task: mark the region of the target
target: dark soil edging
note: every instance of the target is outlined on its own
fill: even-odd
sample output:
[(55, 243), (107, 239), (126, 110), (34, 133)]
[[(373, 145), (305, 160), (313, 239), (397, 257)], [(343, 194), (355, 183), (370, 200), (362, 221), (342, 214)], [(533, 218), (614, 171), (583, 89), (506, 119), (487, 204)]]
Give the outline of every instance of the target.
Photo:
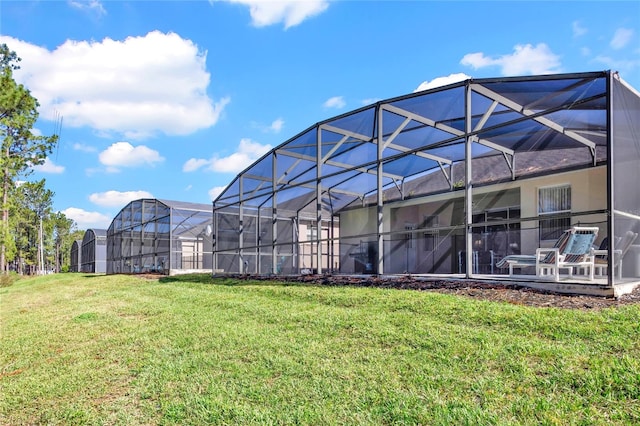
[(434, 280), (418, 279), (408, 276), (389, 278), (382, 278), (375, 276), (342, 276), (320, 275), (279, 276), (225, 275), (225, 278), (248, 280), (263, 280), (331, 286), (354, 286), (387, 288), (403, 290), (432, 291), (448, 294), (453, 294), (485, 300), (537, 307), (551, 307), (573, 309), (600, 309), (640, 303), (640, 288), (618, 298), (614, 298), (584, 295), (571, 295), (540, 290), (511, 283), (498, 283), (464, 280)]
[[(212, 279), (231, 279), (251, 281), (266, 281), (324, 286), (349, 286), (385, 288), (402, 290), (431, 291), (446, 294), (452, 294), (484, 300), (536, 307), (548, 307), (589, 310), (596, 309), (613, 308), (627, 305), (640, 304), (640, 287), (630, 293), (617, 298), (583, 295), (574, 295), (541, 290), (512, 283), (505, 283), (466, 280), (432, 280), (407, 276), (396, 277), (360, 276), (306, 275), (290, 276), (232, 274), (216, 276)], [(135, 274), (140, 278), (157, 280), (167, 278), (163, 275), (153, 274)]]

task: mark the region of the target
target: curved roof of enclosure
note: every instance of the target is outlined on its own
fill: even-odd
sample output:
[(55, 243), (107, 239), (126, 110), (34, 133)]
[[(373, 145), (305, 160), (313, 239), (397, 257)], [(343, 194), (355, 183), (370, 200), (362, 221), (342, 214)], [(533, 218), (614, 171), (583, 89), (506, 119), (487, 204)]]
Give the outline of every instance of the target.
[(237, 176), (217, 198), (214, 203), (215, 209), (242, 203), (243, 207), (270, 207), (275, 194), (278, 208), (297, 212), (315, 204), (316, 183), (320, 182), (323, 207), (335, 212), (356, 203), (361, 204), (378, 192), (378, 164), (382, 164), (381, 186), (385, 192), (397, 190), (419, 177), (436, 176), (441, 180), (442, 191), (455, 185), (452, 169), (465, 160), (467, 138), (472, 138), (472, 160), (500, 157), (505, 168), (513, 178), (524, 174), (527, 168), (517, 167), (515, 160), (520, 154), (543, 151), (574, 150), (594, 164), (606, 158), (608, 120), (607, 101), (609, 71), (508, 78), (473, 79), (425, 91), (385, 100), (315, 124), (272, 150)]
[(174, 209), (211, 212), (211, 204), (206, 204), (189, 202), (161, 199), (156, 200), (160, 202), (168, 207)]
[(107, 234), (107, 230), (103, 229), (99, 229), (91, 228), (85, 231), (82, 242), (84, 244), (95, 239), (106, 238)]
[[(212, 220), (211, 215), (212, 209), (212, 205), (197, 203), (149, 198), (145, 198), (132, 201), (122, 208), (112, 221), (105, 235), (109, 235), (138, 226), (144, 223), (155, 221), (161, 217), (172, 216), (172, 231), (175, 235), (181, 232), (192, 232), (194, 228), (205, 228)], [(153, 206), (160, 206), (160, 209), (149, 208)]]

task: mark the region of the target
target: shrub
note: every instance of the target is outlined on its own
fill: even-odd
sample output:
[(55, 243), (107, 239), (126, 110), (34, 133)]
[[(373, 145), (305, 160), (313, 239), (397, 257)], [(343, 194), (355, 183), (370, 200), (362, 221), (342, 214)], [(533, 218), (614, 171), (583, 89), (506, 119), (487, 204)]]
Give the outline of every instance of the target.
[(8, 272), (10, 273), (0, 274), (0, 287), (8, 287), (10, 286), (19, 278), (17, 273), (13, 272)]

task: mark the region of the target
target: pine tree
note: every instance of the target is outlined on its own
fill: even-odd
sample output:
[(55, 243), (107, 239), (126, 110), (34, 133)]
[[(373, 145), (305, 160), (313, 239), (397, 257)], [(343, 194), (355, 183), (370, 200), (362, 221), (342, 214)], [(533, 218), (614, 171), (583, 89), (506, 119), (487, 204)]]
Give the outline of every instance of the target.
[(1, 205), (0, 232), (0, 273), (7, 273), (7, 253), (12, 247), (11, 242), (12, 238), (9, 225), (10, 195), (19, 177), (27, 174), (34, 165), (42, 164), (57, 142), (57, 135), (49, 136), (35, 136), (32, 131), (37, 120), (39, 103), (23, 85), (16, 82), (13, 77), (14, 70), (19, 69), (18, 63), (20, 58), (4, 44), (0, 44), (0, 137), (2, 141), (2, 146), (0, 152), (0, 201)]

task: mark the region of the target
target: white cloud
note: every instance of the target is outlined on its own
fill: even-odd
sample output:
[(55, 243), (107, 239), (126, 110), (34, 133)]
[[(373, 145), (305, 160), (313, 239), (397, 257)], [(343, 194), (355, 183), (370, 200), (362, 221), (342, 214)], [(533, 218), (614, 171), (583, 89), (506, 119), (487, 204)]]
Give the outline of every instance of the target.
[(634, 34), (633, 30), (625, 28), (619, 28), (615, 33), (611, 41), (610, 40), (610, 45), (613, 49), (618, 50), (623, 48), (629, 43), (632, 38)]
[(190, 158), (183, 166), (183, 172), (192, 172), (204, 167), (211, 171), (223, 173), (237, 173), (243, 170), (252, 164), (271, 149), (271, 145), (262, 145), (247, 138), (243, 138), (240, 142), (237, 151), (230, 155), (225, 157), (220, 157), (215, 155), (210, 159), (202, 159)]
[(190, 158), (183, 166), (183, 172), (192, 172), (197, 170), (203, 167), (208, 165), (211, 161), (204, 159), (200, 159)]
[(604, 64), (605, 67), (610, 69), (619, 71), (624, 74), (629, 73), (638, 68), (640, 68), (640, 60), (617, 60), (608, 56), (598, 55), (593, 60), (594, 62)]
[(185, 135), (214, 125), (230, 100), (227, 96), (214, 102), (207, 94), (211, 76), (206, 68), (206, 52), (200, 51), (194, 43), (175, 34), (153, 31), (144, 36), (129, 37), (122, 41), (106, 38), (101, 41), (78, 41), (68, 40), (52, 51), (8, 36), (0, 36), (0, 43), (5, 43), (22, 58), (21, 69), (15, 72), (15, 80), (26, 85), (41, 104), (40, 113), (41, 118), (53, 120), (62, 115), (65, 126), (76, 127), (88, 126), (103, 133), (115, 132), (130, 138), (145, 138), (160, 132), (172, 135)]
[(366, 98), (368, 99), (363, 99), (361, 102), (361, 104), (366, 106), (367, 105), (372, 105), (382, 99), (378, 98)]
[(466, 80), (472, 78), (464, 73), (458, 73), (443, 77), (437, 77), (430, 81), (424, 81), (413, 91), (416, 92), (427, 90), (432, 88), (441, 87), (450, 84), (455, 83)]
[(108, 171), (112, 172), (117, 171), (119, 167), (133, 167), (147, 164), (151, 166), (164, 161), (164, 157), (160, 156), (158, 152), (143, 145), (133, 146), (127, 142), (116, 142), (99, 154), (99, 160), (103, 165), (107, 166)]
[(66, 217), (74, 221), (79, 229), (107, 229), (113, 219), (108, 216), (98, 212), (90, 212), (79, 208), (71, 207), (62, 211)]
[(43, 164), (39, 165), (33, 166), (33, 170), (38, 171), (36, 172), (55, 174), (60, 174), (64, 172), (65, 168), (64, 166), (56, 165), (51, 159), (46, 157)]
[(106, 11), (101, 2), (97, 0), (69, 0), (68, 3), (70, 6), (80, 10), (94, 13), (99, 16), (102, 16), (106, 14)]
[(320, 14), (328, 8), (329, 2), (325, 0), (280, 0), (276, 1), (254, 0), (224, 0), (233, 3), (241, 4), (249, 7), (252, 23), (256, 27), (263, 27), (283, 22), (285, 29), (298, 25), (307, 19)]
[(271, 145), (262, 145), (247, 138), (243, 138), (240, 143), (236, 152), (226, 157), (218, 158), (215, 157), (211, 159), (210, 169), (215, 172), (234, 172), (236, 173), (241, 171), (250, 165), (271, 149)]
[(284, 119), (283, 121), (280, 117), (272, 122), (270, 126), (270, 130), (275, 133), (279, 133), (282, 129), (284, 125)]
[(581, 25), (582, 24), (578, 21), (574, 21), (573, 23), (572, 21), (572, 26), (573, 36), (577, 38), (578, 37), (585, 35), (587, 33), (587, 29)]
[(496, 59), (492, 59), (486, 56), (481, 52), (477, 52), (465, 55), (460, 62), (463, 65), (470, 66), (476, 69), (487, 67), (489, 66), (500, 65), (500, 61)]
[(547, 74), (560, 72), (560, 63), (559, 56), (554, 54), (545, 43), (540, 43), (534, 47), (530, 44), (522, 45), (515, 45), (513, 54), (494, 57), (485, 56), (482, 52), (473, 53), (465, 55), (460, 62), (462, 65), (471, 66), (474, 70), (491, 66), (496, 66), (501, 68), (502, 75), (508, 76), (532, 74)]
[(98, 150), (93, 146), (91, 146), (79, 143), (75, 143), (73, 146), (74, 151), (75, 150), (90, 153), (95, 152)]
[(337, 96), (330, 98), (324, 102), (323, 106), (327, 108), (334, 108), (338, 109), (342, 108), (347, 104), (342, 96)]
[(112, 190), (100, 193), (94, 193), (89, 196), (89, 200), (94, 204), (105, 207), (123, 207), (130, 202), (142, 198), (153, 198), (152, 194), (146, 191), (127, 191), (123, 192)]
[(224, 186), (216, 186), (218, 187), (211, 188), (208, 193), (211, 200), (212, 201), (213, 201), (227, 188)]
[(280, 132), (284, 126), (284, 121), (282, 118), (278, 118), (271, 123), (267, 125), (257, 122), (251, 122), (252, 127), (256, 128), (265, 133), (274, 133), (276, 134)]

